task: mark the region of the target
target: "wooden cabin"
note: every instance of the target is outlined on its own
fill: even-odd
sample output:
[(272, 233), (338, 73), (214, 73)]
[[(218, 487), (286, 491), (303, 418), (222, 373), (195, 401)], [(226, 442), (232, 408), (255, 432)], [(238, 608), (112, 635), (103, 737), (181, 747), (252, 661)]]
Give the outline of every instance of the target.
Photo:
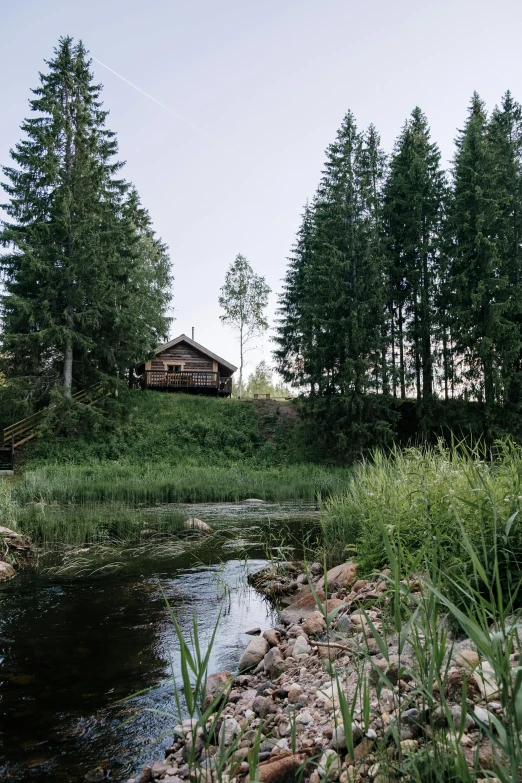
[(136, 384), (142, 388), (167, 391), (179, 391), (229, 397), (232, 391), (232, 375), (238, 368), (183, 334), (160, 346), (156, 349), (154, 358), (137, 368), (138, 375)]

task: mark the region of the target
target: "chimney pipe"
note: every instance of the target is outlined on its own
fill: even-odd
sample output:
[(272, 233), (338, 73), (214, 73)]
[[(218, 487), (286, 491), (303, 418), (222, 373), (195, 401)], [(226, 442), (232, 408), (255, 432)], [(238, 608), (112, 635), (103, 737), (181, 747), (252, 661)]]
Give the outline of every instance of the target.
[(192, 340), (194, 340), (194, 327), (192, 327)]

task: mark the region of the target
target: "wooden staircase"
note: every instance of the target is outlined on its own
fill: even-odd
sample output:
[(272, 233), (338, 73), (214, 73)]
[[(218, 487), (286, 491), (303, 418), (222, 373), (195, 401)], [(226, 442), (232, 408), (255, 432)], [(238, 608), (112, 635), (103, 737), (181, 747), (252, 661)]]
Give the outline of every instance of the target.
[(0, 473), (7, 472), (12, 472), (14, 468), (14, 451), (11, 445), (7, 446), (0, 446)]
[[(3, 430), (3, 437), (0, 441), (0, 470), (13, 470), (15, 449), (21, 446), (34, 438), (38, 435), (38, 429), (46, 412), (52, 406), (49, 407), (11, 425)], [(91, 405), (97, 400), (104, 395), (103, 389), (101, 383), (97, 385), (78, 392), (72, 395), (72, 399), (76, 401), (87, 405)], [(9, 463), (10, 467), (1, 467)]]

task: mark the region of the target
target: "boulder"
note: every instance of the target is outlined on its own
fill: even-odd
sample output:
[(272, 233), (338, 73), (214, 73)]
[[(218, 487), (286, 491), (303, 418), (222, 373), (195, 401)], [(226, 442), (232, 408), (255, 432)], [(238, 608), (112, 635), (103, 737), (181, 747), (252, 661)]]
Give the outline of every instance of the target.
[(204, 704), (206, 710), (220, 694), (225, 695), (232, 685), (233, 675), (228, 671), (222, 671), (209, 675), (206, 682)]
[(331, 569), (327, 572), (327, 582), (337, 583), (344, 587), (351, 587), (355, 584), (357, 576), (357, 564), (350, 561), (349, 562), (342, 564)]
[(16, 573), (15, 569), (8, 563), (0, 561), (0, 581), (6, 581), (14, 577)]
[(241, 732), (241, 728), (237, 720), (234, 717), (226, 716), (223, 721), (220, 732), (220, 742), (228, 747)]
[(192, 517), (184, 521), (184, 528), (188, 530), (194, 530), (205, 533), (212, 533), (213, 531), (209, 525), (203, 521), (194, 517)]
[(244, 503), (251, 504), (264, 504), (266, 501), (256, 498), (248, 498), (244, 500)]
[(326, 627), (326, 622), (323, 613), (317, 610), (311, 613), (303, 622), (303, 628), (305, 632), (311, 636), (315, 636), (321, 633)]
[(296, 657), (301, 655), (310, 654), (311, 648), (304, 637), (300, 636), (297, 637), (294, 646), (293, 644), (292, 656)]
[(278, 647), (272, 647), (264, 658), (264, 667), (265, 671), (270, 677), (273, 680), (277, 679), (285, 669), (284, 659)]
[(274, 629), (270, 629), (265, 631), (262, 635), (263, 637), (268, 643), (270, 647), (277, 647), (281, 640), (281, 635), (278, 631)]
[(249, 643), (242, 655), (240, 659), (238, 668), (240, 672), (246, 671), (254, 668), (258, 666), (264, 658), (269, 649), (269, 645), (266, 639), (262, 637), (254, 637)]

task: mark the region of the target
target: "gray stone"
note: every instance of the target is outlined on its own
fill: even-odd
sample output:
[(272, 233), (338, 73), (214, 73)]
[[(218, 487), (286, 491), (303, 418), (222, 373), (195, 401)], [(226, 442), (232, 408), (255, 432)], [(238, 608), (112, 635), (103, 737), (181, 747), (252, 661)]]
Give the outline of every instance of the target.
[(311, 647), (303, 636), (298, 636), (293, 647), (292, 656), (295, 658), (300, 655), (309, 654), (311, 651)]
[(241, 732), (241, 728), (237, 720), (232, 717), (225, 717), (220, 731), (220, 742), (226, 746), (230, 745), (233, 741)]
[(272, 647), (264, 658), (264, 668), (266, 673), (273, 679), (277, 679), (282, 674), (285, 669), (285, 663), (282, 654), (278, 647)]
[(269, 648), (268, 642), (262, 637), (254, 637), (249, 643), (242, 655), (239, 662), (239, 671), (242, 672), (257, 667), (267, 653)]
[(330, 781), (338, 780), (341, 769), (341, 760), (335, 750), (331, 749), (327, 749), (322, 755), (317, 768), (317, 771), (321, 779), (326, 779)]

